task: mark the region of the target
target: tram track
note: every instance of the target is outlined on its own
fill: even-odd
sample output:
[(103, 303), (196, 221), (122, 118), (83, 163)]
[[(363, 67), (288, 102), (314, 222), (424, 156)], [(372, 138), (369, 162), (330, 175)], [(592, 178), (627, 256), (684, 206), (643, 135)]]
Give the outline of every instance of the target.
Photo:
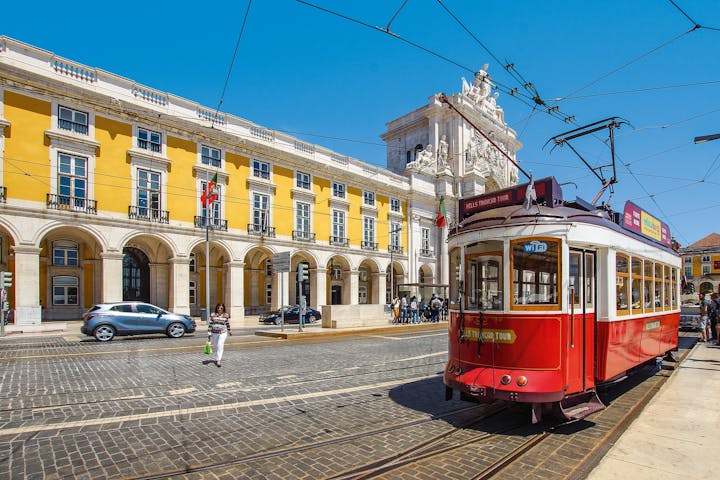
[(396, 424), (323, 441), (307, 443), (290, 447), (240, 456), (233, 459), (220, 462), (210, 462), (198, 465), (189, 465), (182, 469), (175, 470), (134, 477), (127, 477), (123, 480), (159, 480), (185, 474), (189, 474), (237, 466), (278, 457), (287, 456), (307, 451), (346, 444), (379, 435), (384, 435), (415, 427), (419, 427), (438, 421), (447, 421), (454, 416), (470, 413), (480, 410), (491, 409), (479, 417), (474, 416), (469, 420), (462, 421), (459, 425), (422, 443), (424, 445), (429, 445), (471, 426), (476, 425), (506, 410), (506, 406), (473, 405), (426, 418), (404, 422)]

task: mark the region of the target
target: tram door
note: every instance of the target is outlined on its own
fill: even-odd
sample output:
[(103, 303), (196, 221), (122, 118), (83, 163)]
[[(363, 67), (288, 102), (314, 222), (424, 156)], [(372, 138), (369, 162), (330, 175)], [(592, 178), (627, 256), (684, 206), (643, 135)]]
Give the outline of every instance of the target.
[(568, 309), (567, 338), (567, 382), (570, 392), (581, 390), (593, 387), (594, 353), (595, 293), (595, 252), (591, 251), (571, 249), (569, 260)]

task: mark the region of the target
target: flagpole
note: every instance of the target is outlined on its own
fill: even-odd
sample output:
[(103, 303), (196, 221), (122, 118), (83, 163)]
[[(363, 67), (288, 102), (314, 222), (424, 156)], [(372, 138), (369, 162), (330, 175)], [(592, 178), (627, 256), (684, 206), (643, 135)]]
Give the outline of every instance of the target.
[[(210, 270), (209, 239), (209, 221), (210, 217), (209, 213), (209, 209), (212, 204), (206, 202), (205, 209), (204, 220), (206, 229), (205, 248), (205, 255), (206, 277), (205, 281), (206, 299), (206, 321), (209, 322), (210, 314)], [(206, 170), (206, 191), (209, 184), (208, 173)]]

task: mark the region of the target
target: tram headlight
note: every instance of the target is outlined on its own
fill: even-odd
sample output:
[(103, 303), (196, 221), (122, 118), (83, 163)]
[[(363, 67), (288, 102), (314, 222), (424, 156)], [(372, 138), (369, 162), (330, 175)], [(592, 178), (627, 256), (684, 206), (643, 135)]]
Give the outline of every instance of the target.
[(516, 379), (516, 384), (521, 387), (526, 386), (528, 382), (528, 380), (526, 376), (522, 375)]
[(507, 385), (511, 383), (512, 379), (510, 375), (508, 374), (504, 374), (500, 379), (500, 383), (503, 385)]

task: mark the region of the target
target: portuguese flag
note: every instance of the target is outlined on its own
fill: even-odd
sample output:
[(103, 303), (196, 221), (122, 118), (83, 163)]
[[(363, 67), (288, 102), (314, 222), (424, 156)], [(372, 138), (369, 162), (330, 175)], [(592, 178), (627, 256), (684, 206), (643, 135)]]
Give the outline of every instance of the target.
[(200, 198), (202, 203), (204, 207), (206, 207), (214, 202), (218, 198), (217, 185), (218, 177), (216, 172), (212, 179), (208, 183)]
[(444, 197), (441, 197), (439, 202), (436, 220), (436, 225), (441, 228), (446, 227), (446, 211), (444, 201)]

